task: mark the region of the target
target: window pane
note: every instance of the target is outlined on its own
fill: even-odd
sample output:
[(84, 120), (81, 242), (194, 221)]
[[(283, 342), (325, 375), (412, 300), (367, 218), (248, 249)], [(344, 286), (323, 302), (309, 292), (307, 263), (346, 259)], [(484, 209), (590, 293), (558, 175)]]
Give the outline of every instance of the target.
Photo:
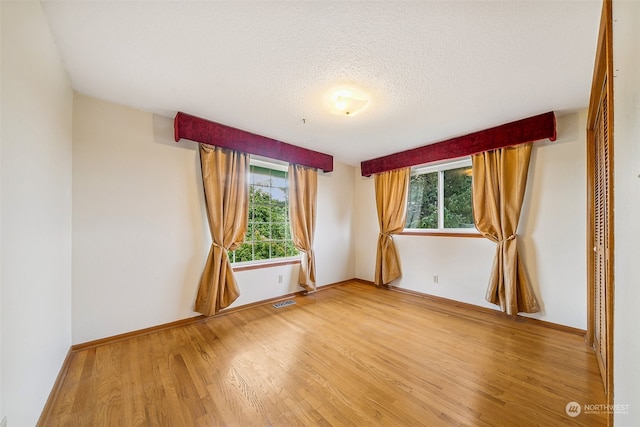
[(255, 242), (264, 241), (271, 238), (270, 229), (270, 223), (256, 222), (254, 225), (254, 234), (253, 234)]
[(234, 262), (238, 262), (251, 261), (253, 258), (253, 244), (243, 243), (239, 248), (235, 250), (235, 259), (231, 257), (229, 258)]
[(251, 177), (250, 184), (253, 186), (259, 186), (270, 187), (271, 183), (271, 177), (270, 170), (266, 168), (254, 166), (250, 166), (251, 173)]
[(267, 187), (250, 186), (250, 206), (257, 205), (267, 205), (271, 204), (270, 189)]
[(463, 168), (452, 169), (444, 171), (444, 228), (474, 228), (474, 223), (472, 209), (472, 180), (471, 167), (461, 167)]
[(276, 223), (286, 223), (288, 219), (288, 207), (282, 203), (278, 203), (271, 206), (271, 222)]
[(242, 262), (294, 256), (298, 254), (291, 241), (288, 213), (288, 175), (286, 171), (278, 170), (252, 164), (250, 168), (250, 175), (249, 180), (250, 186), (248, 226), (244, 244), (235, 251), (229, 253), (229, 257), (232, 262)]
[(254, 224), (253, 222), (249, 222), (247, 230), (245, 237), (245, 242), (250, 243), (254, 241), (255, 239), (255, 231)]
[(430, 166), (418, 169), (418, 175), (411, 176), (410, 181), (407, 208), (407, 220), (405, 228), (424, 229), (460, 229), (474, 228), (472, 205), (472, 169), (470, 160), (463, 160), (434, 166)]
[(299, 251), (295, 247), (291, 241), (287, 241), (285, 245), (286, 255), (287, 257), (299, 255)]
[(271, 196), (272, 200), (282, 202), (286, 202), (288, 197), (287, 190), (286, 188), (275, 187), (271, 187)]
[(286, 256), (285, 251), (285, 242), (283, 241), (276, 241), (278, 242), (273, 242), (271, 245), (272, 254), (272, 258), (281, 258)]
[(286, 239), (285, 230), (288, 226), (289, 225), (284, 222), (281, 222), (277, 223), (272, 223), (271, 228), (271, 238), (275, 240), (282, 240)]
[(274, 187), (284, 188), (288, 188), (288, 173), (284, 171), (272, 170), (271, 173), (271, 185)]
[(260, 242), (255, 244), (254, 251), (254, 260), (262, 260), (269, 259), (271, 258), (270, 253), (270, 246), (269, 242)]
[(410, 180), (408, 200), (407, 217), (406, 228), (438, 228), (438, 172), (430, 173), (412, 176)]

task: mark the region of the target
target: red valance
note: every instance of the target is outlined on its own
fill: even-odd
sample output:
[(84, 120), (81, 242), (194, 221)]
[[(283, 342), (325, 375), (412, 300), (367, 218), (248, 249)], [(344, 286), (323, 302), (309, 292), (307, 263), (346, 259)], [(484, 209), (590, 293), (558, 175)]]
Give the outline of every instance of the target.
[(436, 161), (457, 158), (495, 149), (548, 138), (551, 142), (556, 140), (556, 125), (555, 116), (553, 112), (543, 114), (520, 120), (463, 136), (382, 157), (361, 162), (362, 176), (367, 176), (392, 170), (424, 164)]
[(174, 120), (174, 133), (176, 143), (182, 138), (205, 144), (231, 149), (251, 154), (259, 155), (296, 164), (314, 168), (329, 172), (333, 171), (333, 157), (329, 155), (289, 144), (259, 135), (210, 121), (178, 111)]

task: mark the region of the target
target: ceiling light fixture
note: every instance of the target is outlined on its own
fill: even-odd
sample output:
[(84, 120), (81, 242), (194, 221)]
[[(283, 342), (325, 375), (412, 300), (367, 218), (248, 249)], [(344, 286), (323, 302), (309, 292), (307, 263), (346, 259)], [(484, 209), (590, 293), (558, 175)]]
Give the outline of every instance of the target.
[(329, 111), (331, 114), (340, 115), (352, 116), (360, 112), (370, 103), (367, 95), (361, 91), (343, 88), (338, 90), (333, 91), (329, 97), (328, 102)]

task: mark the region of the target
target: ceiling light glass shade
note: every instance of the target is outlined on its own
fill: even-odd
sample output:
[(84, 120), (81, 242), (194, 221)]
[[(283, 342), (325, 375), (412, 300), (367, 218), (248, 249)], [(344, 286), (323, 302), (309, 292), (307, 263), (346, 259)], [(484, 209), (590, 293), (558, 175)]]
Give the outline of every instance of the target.
[(331, 94), (327, 103), (330, 114), (352, 116), (360, 112), (368, 105), (369, 101), (368, 97), (364, 93), (348, 89), (341, 89), (335, 91)]

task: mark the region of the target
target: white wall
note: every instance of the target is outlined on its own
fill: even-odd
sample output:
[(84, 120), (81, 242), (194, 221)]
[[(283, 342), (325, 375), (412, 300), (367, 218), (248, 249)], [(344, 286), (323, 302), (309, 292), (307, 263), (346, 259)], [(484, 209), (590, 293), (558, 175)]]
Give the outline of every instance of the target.
[[(553, 143), (535, 143), (533, 148), (528, 185), (519, 232), (522, 252), (528, 272), (542, 306), (542, 312), (531, 316), (548, 321), (586, 329), (585, 240), (585, 112), (558, 118), (558, 140)], [(487, 284), (496, 245), (485, 239), (471, 238), (412, 236), (394, 236), (401, 257), (403, 277), (394, 283), (396, 286), (490, 308), (498, 308), (484, 300)], [(356, 277), (373, 281), (378, 228), (374, 194), (373, 178), (362, 178), (356, 170), (356, 215), (358, 222), (356, 229)], [(433, 283), (433, 275), (438, 275), (438, 284)]]
[(579, 113), (560, 117), (557, 121), (558, 139), (554, 142), (547, 141), (534, 143), (527, 190), (519, 230), (522, 252), (529, 277), (541, 304), (541, 312), (528, 316), (586, 330), (586, 307), (587, 303), (586, 280), (586, 110)]
[(354, 209), (355, 270), (356, 278), (373, 281), (376, 255), (377, 240), (379, 228), (376, 210), (375, 198), (374, 181), (373, 177), (362, 177), (360, 167), (356, 167), (354, 171), (355, 181), (355, 211)]
[(614, 400), (616, 404), (629, 405), (629, 414), (614, 414), (615, 425), (623, 427), (640, 425), (640, 372), (637, 367), (640, 356), (640, 341), (638, 331), (638, 309), (640, 305), (640, 270), (638, 266), (640, 250), (640, 224), (638, 220), (640, 209), (640, 55), (637, 47), (640, 36), (640, 2), (624, 1), (613, 1), (613, 57), (615, 74), (614, 87), (614, 230), (615, 236), (614, 275), (615, 279), (614, 324)]
[(199, 166), (194, 144), (173, 142), (172, 120), (77, 94), (74, 98), (73, 161), (73, 343), (79, 343), (156, 325), (196, 315), (192, 309), (202, 258), (206, 256), (208, 232), (202, 206), (201, 188), (198, 184)]
[[(173, 120), (76, 94), (74, 104), (73, 164), (73, 343), (80, 343), (197, 315), (192, 310), (198, 283), (209, 248), (210, 240), (204, 205), (199, 162), (195, 143), (173, 142)], [(354, 266), (351, 233), (351, 219), (353, 202), (352, 167), (335, 163), (335, 172), (320, 175), (318, 182), (318, 214), (315, 244), (319, 285), (354, 278)], [(233, 307), (297, 291), (297, 265), (237, 272), (241, 295)], [(278, 283), (278, 275), (283, 275), (283, 284)]]
[(1, 380), (2, 402), (0, 418), (6, 415), (9, 426), (26, 426), (35, 425), (71, 343), (71, 231), (72, 91), (44, 17), (39, 2), (1, 2), (2, 16), (2, 102), (1, 193), (2, 197), (1, 302)]

